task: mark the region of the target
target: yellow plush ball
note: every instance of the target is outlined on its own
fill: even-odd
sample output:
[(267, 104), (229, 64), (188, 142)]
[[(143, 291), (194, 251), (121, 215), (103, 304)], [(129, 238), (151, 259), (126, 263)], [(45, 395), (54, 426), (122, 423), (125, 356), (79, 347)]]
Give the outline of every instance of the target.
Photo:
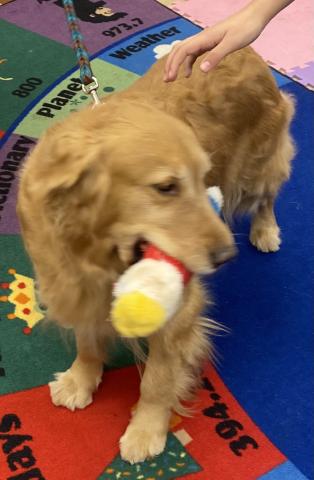
[(132, 292), (121, 295), (114, 303), (111, 314), (112, 321), (115, 328), (121, 335), (128, 337), (144, 337), (149, 335), (158, 330), (166, 321), (166, 313), (163, 307), (157, 302), (151, 298), (140, 292)]

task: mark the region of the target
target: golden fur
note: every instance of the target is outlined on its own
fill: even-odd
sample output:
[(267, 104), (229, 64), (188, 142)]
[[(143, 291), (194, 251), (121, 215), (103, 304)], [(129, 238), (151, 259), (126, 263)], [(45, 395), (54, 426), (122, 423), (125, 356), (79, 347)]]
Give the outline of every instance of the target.
[[(276, 251), (280, 246), (279, 230), (273, 211), (273, 202), (281, 185), (289, 176), (293, 147), (288, 131), (293, 109), (292, 101), (278, 90), (266, 64), (249, 48), (231, 55), (208, 75), (202, 74), (196, 65), (191, 79), (179, 78), (174, 84), (163, 84), (162, 79), (164, 60), (159, 61), (147, 74), (126, 91), (108, 97), (102, 106), (77, 113), (47, 131), (29, 157), (21, 177), (18, 204), (18, 211), (26, 247), (33, 262), (43, 302), (48, 306), (49, 316), (61, 325), (74, 328), (77, 345), (77, 357), (70, 369), (56, 376), (56, 380), (50, 384), (53, 403), (73, 409), (83, 408), (92, 401), (92, 394), (100, 381), (105, 354), (104, 342), (114, 334), (109, 318), (112, 284), (132, 260), (135, 243), (141, 239), (152, 242), (179, 259), (195, 274), (209, 273), (218, 264), (232, 255), (234, 249), (231, 231), (214, 213), (207, 200), (205, 185), (219, 185), (223, 191), (227, 217), (238, 211), (253, 211), (250, 240), (261, 251)], [(186, 399), (194, 387), (202, 362), (211, 350), (201, 313), (204, 306), (204, 295), (196, 275), (185, 290), (184, 302), (176, 316), (160, 331), (149, 338), (149, 354), (141, 384), (141, 396), (135, 413), (120, 443), (122, 457), (131, 462), (141, 461), (163, 451), (171, 409), (180, 409), (180, 401)]]

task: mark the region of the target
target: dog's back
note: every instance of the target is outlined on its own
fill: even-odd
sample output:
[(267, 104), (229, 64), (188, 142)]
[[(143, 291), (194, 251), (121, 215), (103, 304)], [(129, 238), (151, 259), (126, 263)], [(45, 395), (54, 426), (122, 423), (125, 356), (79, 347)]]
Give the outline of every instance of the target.
[[(272, 239), (260, 240), (252, 233), (251, 242), (263, 251), (273, 251), (278, 249), (280, 244), (279, 231), (273, 215), (273, 202), (283, 182), (289, 178), (291, 160), (294, 155), (294, 146), (288, 130), (295, 110), (293, 100), (286, 94), (280, 91), (266, 63), (252, 48), (248, 47), (230, 55), (208, 74), (204, 74), (199, 67), (202, 58), (197, 59), (190, 78), (185, 78), (183, 68), (177, 80), (172, 83), (163, 83), (165, 57), (158, 62), (128, 90), (121, 93), (121, 100), (131, 97), (146, 98), (147, 102), (179, 118), (192, 127), (202, 146), (209, 155), (212, 167), (207, 180), (209, 185), (219, 185), (223, 190), (225, 201), (225, 214), (228, 219), (236, 212), (252, 212), (267, 208), (260, 216), (267, 217), (272, 226)], [(261, 229), (259, 220), (257, 230)]]
[[(185, 78), (183, 67), (177, 80), (172, 83), (163, 83), (163, 74), (166, 57), (153, 65), (150, 70), (126, 91), (121, 94), (124, 98), (132, 96), (147, 98), (148, 102), (188, 123), (193, 129), (204, 149), (211, 154), (211, 161), (214, 167), (211, 173), (211, 184), (218, 184), (225, 189), (230, 182), (240, 181), (251, 171), (250, 175), (260, 169), (262, 162), (272, 156), (278, 147), (283, 135), (287, 133), (294, 111), (293, 100), (279, 90), (268, 66), (252, 48), (248, 47), (230, 55), (208, 74), (204, 74), (199, 67), (202, 57), (197, 60), (190, 78)], [(289, 169), (282, 173), (287, 179)], [(292, 156), (294, 149), (290, 146)]]

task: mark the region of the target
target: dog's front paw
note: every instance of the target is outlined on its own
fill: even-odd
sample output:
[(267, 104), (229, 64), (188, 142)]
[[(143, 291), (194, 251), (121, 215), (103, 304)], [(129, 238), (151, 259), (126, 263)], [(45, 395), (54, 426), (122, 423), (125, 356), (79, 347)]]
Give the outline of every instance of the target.
[(167, 435), (166, 433), (157, 432), (147, 426), (147, 428), (141, 428), (138, 426), (131, 423), (128, 427), (125, 433), (120, 440), (120, 451), (122, 459), (132, 464), (142, 462), (148, 458), (151, 458), (161, 453), (165, 447)]
[(78, 380), (70, 369), (65, 372), (55, 374), (55, 380), (49, 383), (50, 391), (53, 404), (57, 406), (63, 406), (73, 411), (77, 408), (82, 409), (92, 403), (92, 395), (93, 389), (80, 385)]
[(262, 228), (255, 228), (253, 227), (250, 233), (250, 242), (259, 250), (265, 253), (271, 252), (275, 252), (279, 250), (281, 242), (280, 235), (280, 230), (278, 226), (269, 226)]

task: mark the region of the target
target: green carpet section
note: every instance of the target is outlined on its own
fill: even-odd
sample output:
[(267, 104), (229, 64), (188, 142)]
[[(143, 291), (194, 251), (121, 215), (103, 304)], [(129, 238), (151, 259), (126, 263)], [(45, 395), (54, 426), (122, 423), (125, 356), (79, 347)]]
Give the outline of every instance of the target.
[(97, 480), (112, 480), (122, 478), (143, 479), (155, 479), (159, 478), (163, 480), (170, 480), (180, 478), (184, 475), (202, 470), (201, 468), (188, 453), (183, 446), (171, 432), (168, 436), (166, 447), (163, 453), (152, 460), (149, 460), (139, 464), (133, 465), (123, 461), (119, 455), (107, 466), (104, 472)]
[[(41, 310), (35, 299), (34, 279), (29, 259), (24, 249), (20, 236), (9, 236), (1, 235), (0, 240), (0, 338), (6, 341), (1, 343), (1, 360), (0, 365), (1, 371), (0, 394), (11, 393), (45, 384), (53, 379), (53, 373), (65, 370), (70, 367), (75, 355), (73, 336), (71, 332), (61, 329), (53, 323), (44, 320), (45, 312)], [(119, 367), (134, 364), (133, 353), (121, 341), (111, 347), (109, 367)]]
[(57, 78), (75, 65), (75, 59), (72, 49), (47, 38), (18, 27), (3, 20), (0, 20), (1, 43), (0, 41), (1, 76), (7, 80), (1, 81), (1, 96), (10, 101), (6, 101), (1, 104), (0, 129), (5, 131), (16, 119), (24, 109), (28, 105)]
[[(35, 138), (39, 138), (47, 128), (54, 123), (67, 117), (72, 112), (83, 108), (90, 104), (90, 98), (82, 92), (79, 80), (79, 71), (76, 70), (52, 90), (35, 106), (18, 126), (14, 133)], [(98, 59), (95, 59), (92, 63), (93, 72), (100, 80), (99, 97), (101, 98), (113, 92), (125, 89), (137, 79), (138, 75)]]

